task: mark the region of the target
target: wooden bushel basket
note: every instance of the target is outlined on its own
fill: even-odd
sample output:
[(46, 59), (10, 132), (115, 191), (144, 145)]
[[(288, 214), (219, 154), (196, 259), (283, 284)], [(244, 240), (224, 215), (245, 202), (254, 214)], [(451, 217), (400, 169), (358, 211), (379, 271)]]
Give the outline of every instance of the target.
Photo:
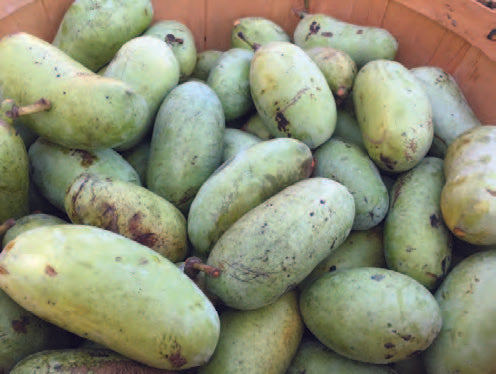
[[(224, 50), (229, 48), (231, 27), (235, 19), (244, 16), (264, 16), (280, 24), (291, 36), (298, 20), (294, 10), (305, 10), (312, 13), (322, 12), (348, 22), (368, 26), (380, 26), (390, 31), (399, 40), (399, 49), (396, 59), (408, 67), (431, 65), (441, 67), (454, 76), (478, 118), (485, 124), (496, 124), (496, 11), (474, 0), (304, 0), (256, 0), (244, 1), (222, 0), (153, 0), (154, 10), (154, 21), (165, 19), (175, 19), (185, 23), (194, 33), (198, 50), (214, 48)], [(19, 31), (29, 32), (49, 41), (53, 39), (64, 13), (73, 0), (1, 0), (0, 5), (0, 36)]]

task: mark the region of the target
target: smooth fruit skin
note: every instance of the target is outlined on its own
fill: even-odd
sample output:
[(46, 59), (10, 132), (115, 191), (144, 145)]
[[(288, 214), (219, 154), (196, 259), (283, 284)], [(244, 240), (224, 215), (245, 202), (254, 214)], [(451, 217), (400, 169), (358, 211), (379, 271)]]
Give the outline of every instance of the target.
[(441, 329), (442, 321), (441, 311), (434, 297), (426, 288), (409, 276), (388, 269), (369, 267), (359, 267), (325, 274), (303, 290), (300, 296), (300, 310), (306, 326), (322, 343), (339, 354), (354, 360), (378, 364), (384, 364), (403, 360), (424, 350), (430, 345)]
[(302, 336), (304, 327), (299, 312), (296, 292), (289, 292), (271, 305), (251, 311), (227, 310), (220, 315), (221, 327), (221, 333), (217, 347), (210, 361), (199, 369), (199, 374), (215, 374), (220, 373), (281, 374), (285, 373), (297, 349)]
[(384, 227), (384, 251), (387, 263), (389, 268), (410, 276), (431, 290), (435, 289), (444, 278), (450, 269), (452, 250), (452, 234), (446, 226), (440, 208), (441, 192), (445, 182), (443, 171), (443, 160), (435, 157), (425, 157), (420, 163), (408, 172), (400, 174), (393, 187), (391, 203)]
[(256, 108), (272, 135), (276, 137), (289, 137), (301, 140), (312, 149), (316, 148), (330, 138), (335, 128), (336, 120), (336, 105), (331, 91), (323, 74), (318, 67), (306, 53), (299, 47), (288, 42), (271, 42), (262, 46), (256, 51), (251, 63), (250, 74), (250, 86), (252, 98)]
[(19, 106), (31, 104), (43, 98), (51, 103), (51, 110), (23, 116), (23, 123), (35, 133), (63, 146), (80, 149), (100, 149), (117, 147), (140, 134), (146, 125), (148, 114), (148, 107), (145, 99), (131, 88), (128, 84), (118, 80), (97, 75), (54, 46), (35, 36), (25, 33), (16, 33), (0, 39), (0, 49), (2, 56), (0, 60), (0, 77), (1, 97), (14, 99)]
[(76, 0), (65, 13), (53, 41), (54, 45), (91, 70), (96, 71), (110, 61), (121, 46), (129, 40), (141, 34), (150, 25), (153, 15), (153, 8), (150, 0), (112, 0), (98, 3), (94, 0)]
[(374, 60), (383, 59), (394, 60), (398, 47), (398, 43), (392, 34), (385, 29), (376, 27), (366, 27), (345, 22), (324, 14), (304, 14), (294, 30), (294, 40), (296, 44), (305, 49), (316, 47), (329, 46), (343, 51), (349, 55), (355, 62), (359, 68), (363, 66), (368, 62)]
[(170, 261), (151, 249), (122, 236), (99, 228), (82, 225), (58, 225), (38, 228), (25, 232), (9, 243), (0, 255), (0, 287), (21, 306), (42, 318), (80, 336), (97, 342), (129, 358), (153, 367), (174, 370), (200, 366), (208, 361), (216, 346), (219, 334), (219, 317), (212, 304), (199, 288)]
[(440, 307), (443, 319), (443, 326), (439, 335), (423, 355), (424, 361), (428, 374), (494, 374), (496, 366), (496, 359), (495, 355), (496, 347), (496, 326), (494, 322), (494, 317), (496, 310), (496, 300), (494, 296), (494, 291), (496, 287), (496, 276), (494, 270), (496, 266), (496, 250), (488, 250), (469, 256), (456, 265), (437, 290), (435, 296)]
[(233, 157), (239, 152), (263, 141), (264, 140), (257, 136), (245, 131), (239, 129), (231, 128), (226, 128), (224, 136), (224, 141), (222, 161), (224, 162)]
[(356, 76), (352, 93), (356, 116), (367, 152), (380, 169), (394, 173), (402, 172), (411, 169), (425, 156), (431, 147), (433, 136), (433, 130), (431, 106), (427, 95), (418, 81), (408, 69), (396, 61), (382, 60), (374, 60), (362, 67)]
[(96, 226), (122, 235), (156, 251), (173, 262), (181, 261), (185, 258), (187, 250), (186, 219), (180, 211), (171, 203), (165, 199), (145, 188), (132, 183), (106, 177), (84, 173), (73, 180), (66, 192), (64, 204), (66, 213), (73, 223)]
[(494, 223), (496, 215), (496, 157), (493, 156), (496, 143), (496, 125), (490, 125), (473, 127), (462, 134), (450, 144), (447, 151), (444, 164), (444, 170), (446, 181), (441, 194), (441, 208), (444, 219), (449, 229), (460, 239), (472, 244), (481, 245), (496, 245), (496, 231)]
[(434, 131), (434, 136), (430, 153), (432, 156), (444, 158), (448, 147), (459, 135), (473, 127), (480, 126), (481, 122), (478, 120), (457, 83), (454, 77), (439, 67), (431, 66), (424, 66), (410, 69), (414, 76), (418, 79), (428, 96), (432, 107)]
[(188, 216), (188, 234), (197, 254), (203, 257), (207, 257), (213, 246), (225, 231), (244, 214), (284, 188), (311, 175), (312, 169), (312, 152), (303, 142), (293, 139), (282, 138), (269, 140), (255, 145), (238, 153), (219, 167), (203, 184), (193, 200)]
[(289, 186), (249, 211), (234, 223), (219, 239), (210, 253), (207, 263), (220, 269), (222, 274), (217, 278), (207, 278), (207, 289), (219, 297), (225, 304), (233, 308), (245, 310), (256, 309), (271, 304), (289, 290), (295, 287), (326, 257), (345, 240), (351, 230), (354, 214), (354, 206), (353, 197), (344, 186), (330, 179), (314, 177), (302, 180)]
[(262, 17), (241, 17), (234, 21), (231, 33), (231, 48), (243, 48), (252, 50), (254, 46), (259, 46), (272, 41), (280, 41), (291, 42), (290, 37), (281, 26), (266, 18)]
[(73, 179), (82, 173), (86, 172), (121, 179), (141, 186), (141, 182), (137, 171), (118, 153), (112, 149), (108, 149), (89, 151), (67, 148), (48, 141), (43, 138), (38, 138), (29, 149), (28, 154), (30, 166), (31, 178), (42, 194), (47, 200), (61, 211), (64, 212), (64, 200), (66, 191)]

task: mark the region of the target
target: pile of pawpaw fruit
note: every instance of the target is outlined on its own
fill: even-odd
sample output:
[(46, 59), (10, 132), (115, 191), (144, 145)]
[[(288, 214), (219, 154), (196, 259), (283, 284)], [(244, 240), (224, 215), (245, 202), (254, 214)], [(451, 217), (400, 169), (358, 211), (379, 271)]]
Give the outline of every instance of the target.
[(351, 24), (324, 14), (298, 13), (299, 21), (292, 36), (271, 20), (253, 15), (233, 22), (230, 49), (198, 51), (191, 30), (177, 19), (153, 21), (151, 0), (103, 1), (77, 0), (68, 8), (52, 43), (22, 31), (0, 38), (0, 238), (0, 373), (293, 373), (491, 374), (496, 371), (496, 329), (496, 125), (479, 122), (452, 75), (435, 66), (406, 67), (395, 60), (399, 42), (385, 29)]

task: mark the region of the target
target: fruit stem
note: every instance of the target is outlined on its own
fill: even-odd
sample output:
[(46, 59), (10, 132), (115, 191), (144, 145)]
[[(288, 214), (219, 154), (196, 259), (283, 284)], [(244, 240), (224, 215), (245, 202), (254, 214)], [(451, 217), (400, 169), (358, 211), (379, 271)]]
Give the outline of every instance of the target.
[(16, 223), (15, 219), (11, 218), (8, 218), (4, 223), (0, 225), (0, 236), (5, 234), (8, 230), (9, 229), (15, 225)]
[(49, 110), (51, 107), (51, 103), (44, 98), (42, 98), (30, 105), (20, 107), (14, 104), (11, 110), (7, 111), (6, 114), (9, 118), (15, 119), (21, 116), (40, 112)]
[(190, 257), (185, 260), (184, 271), (190, 278), (194, 279), (200, 271), (204, 272), (210, 276), (217, 279), (220, 275), (220, 271), (218, 268), (202, 263), (201, 259), (197, 257)]
[(261, 44), (253, 42), (251, 42), (248, 40), (246, 38), (243, 33), (241, 31), (237, 33), (237, 36), (247, 44), (254, 50), (252, 51), (257, 51), (261, 46)]
[[(306, 11), (298, 10), (294, 8), (292, 8), (292, 10), (296, 15), (297, 16), (301, 19), (302, 19), (310, 14)], [(308, 6), (306, 6), (305, 9), (308, 9)]]

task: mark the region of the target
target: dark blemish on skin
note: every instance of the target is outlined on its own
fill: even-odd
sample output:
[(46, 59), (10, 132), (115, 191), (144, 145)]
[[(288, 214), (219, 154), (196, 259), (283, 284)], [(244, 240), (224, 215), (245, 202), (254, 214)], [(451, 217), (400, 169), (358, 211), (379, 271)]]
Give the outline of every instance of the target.
[(118, 227), (118, 220), (115, 207), (107, 203), (103, 203), (102, 224), (102, 228), (118, 233), (119, 232)]
[(385, 359), (392, 359), (390, 358), (394, 357), (394, 355), (388, 354), (386, 356), (385, 354)]
[(27, 331), (27, 326), (28, 326), (30, 321), (29, 321), (28, 317), (24, 316), (22, 316), (21, 319), (15, 320), (12, 321), (11, 324), (12, 327), (15, 332), (19, 334), (25, 334), (29, 331)]
[(395, 348), (395, 345), (393, 343), (389, 342), (387, 343), (385, 343), (384, 346), (386, 349), (390, 349)]
[(140, 258), (138, 262), (139, 265), (145, 265), (149, 263), (148, 259), (144, 258)]
[[(73, 208), (76, 206), (76, 202), (83, 188), (86, 184), (88, 181), (90, 177), (89, 175), (85, 175), (84, 179), (80, 184), (78, 189), (76, 193), (72, 195), (71, 199), (72, 205)], [(70, 188), (70, 187), (71, 186), (67, 187)], [(75, 209), (73, 209), (73, 210), (77, 210)]]
[(492, 190), (488, 188), (486, 188), (486, 191), (492, 196), (496, 196), (496, 190)]
[(114, 258), (115, 262), (121, 262), (122, 261), (122, 257), (118, 256)]
[(425, 274), (429, 277), (436, 279), (439, 277), (435, 274), (431, 272), (425, 272)]
[(441, 222), (440, 217), (435, 214), (432, 214), (430, 217), (430, 223), (431, 227), (436, 228), (438, 228), (439, 227)]
[(334, 265), (333, 265), (329, 267), (329, 272), (333, 272), (337, 270), (337, 267)]
[(361, 29), (360, 29), (356, 31), (356, 34), (360, 34), (359, 35), (363, 34), (364, 31)]
[(53, 277), (57, 276), (58, 274), (54, 268), (50, 265), (46, 265), (45, 270), (45, 272), (48, 276)]
[(174, 44), (176, 43), (182, 45), (184, 42), (184, 40), (180, 38), (176, 38), (173, 34), (167, 34), (164, 41), (169, 44)]
[(78, 155), (81, 159), (80, 163), (82, 167), (87, 168), (93, 164), (98, 158), (98, 157), (88, 151), (75, 149), (71, 151), (71, 155), (73, 156)]
[(186, 358), (181, 355), (181, 350), (179, 347), (178, 350), (174, 353), (168, 357), (169, 362), (171, 363), (173, 367), (178, 368), (184, 366), (187, 362)]
[(278, 129), (279, 131), (286, 132), (286, 129), (289, 124), (290, 124), (282, 112), (278, 111), (276, 114), (275, 119), (277, 123)]
[(316, 34), (318, 33), (320, 29), (320, 25), (315, 21), (313, 21), (310, 26), (309, 29), (309, 35)]
[(372, 276), (371, 275), (371, 279), (376, 281), (380, 281), (385, 278), (385, 276), (381, 274), (376, 274)]
[(411, 247), (407, 247), (406, 250), (406, 252), (410, 253), (411, 252), (417, 249)]
[(394, 168), (397, 163), (397, 161), (395, 161), (388, 157), (382, 154), (380, 154), (380, 160), (386, 167), (387, 168), (391, 170), (394, 170)]
[(325, 200), (320, 200), (320, 204), (325, 204)]
[(448, 270), (448, 266), (450, 261), (449, 262), (449, 257), (445, 257), (442, 261), (441, 263), (443, 274), (446, 274)]
[(314, 216), (314, 212), (310, 212), (309, 214), (312, 218)]
[(325, 37), (332, 37), (333, 35), (333, 33), (331, 32), (322, 32), (321, 35)]
[(147, 232), (143, 232), (142, 221), (142, 214), (138, 212), (133, 215), (129, 220), (128, 225), (129, 232), (131, 233), (131, 239), (139, 243), (149, 247), (153, 247), (157, 243), (158, 239), (157, 235), (155, 233)]

